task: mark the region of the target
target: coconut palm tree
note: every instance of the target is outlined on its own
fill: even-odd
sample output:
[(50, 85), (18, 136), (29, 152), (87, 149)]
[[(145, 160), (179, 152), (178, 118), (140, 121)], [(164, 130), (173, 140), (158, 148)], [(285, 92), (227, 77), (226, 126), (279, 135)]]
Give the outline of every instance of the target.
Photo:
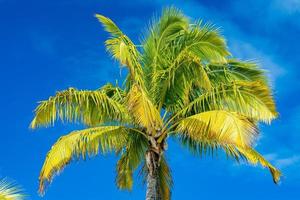
[(22, 193), (22, 189), (14, 183), (11, 182), (6, 179), (1, 179), (0, 182), (0, 200), (21, 200), (25, 199), (25, 195), (23, 194)]
[(35, 111), (35, 116), (31, 124), (31, 128), (53, 125), (57, 120), (72, 122), (79, 122), (87, 127), (83, 130), (77, 130), (63, 136), (53, 145), (46, 158), (39, 177), (40, 184), (39, 191), (43, 193), (47, 184), (52, 180), (53, 176), (59, 172), (72, 161), (94, 156), (100, 153), (116, 152), (119, 157), (116, 167), (116, 183), (119, 189), (132, 189), (134, 172), (138, 167), (147, 184), (146, 199), (151, 200), (170, 199), (172, 180), (171, 173), (165, 157), (168, 138), (173, 137), (197, 155), (213, 155), (218, 151), (223, 150), (227, 156), (238, 161), (243, 160), (252, 164), (260, 164), (270, 170), (275, 183), (279, 182), (280, 172), (253, 148), (259, 132), (258, 127), (259, 122), (270, 123), (277, 115), (271, 91), (264, 72), (256, 63), (238, 60), (232, 56), (227, 48), (225, 40), (214, 25), (200, 21), (191, 22), (180, 10), (172, 7), (164, 10), (160, 18), (152, 20), (147, 32), (143, 37), (141, 45), (135, 45), (118, 27), (111, 19), (97, 14), (96, 16), (110, 36), (105, 42), (107, 51), (129, 71), (122, 87), (109, 83), (96, 90), (80, 90), (71, 88), (58, 92), (47, 100), (40, 102)]

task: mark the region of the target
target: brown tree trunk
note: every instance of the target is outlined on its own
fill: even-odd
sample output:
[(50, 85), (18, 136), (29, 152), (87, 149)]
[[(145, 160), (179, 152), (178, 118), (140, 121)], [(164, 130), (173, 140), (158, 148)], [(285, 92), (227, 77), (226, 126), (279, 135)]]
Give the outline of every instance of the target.
[(147, 183), (146, 200), (161, 200), (160, 188), (159, 181), (158, 173), (160, 161), (160, 153), (157, 152), (153, 150), (148, 150), (146, 154), (146, 163), (148, 171), (147, 179)]

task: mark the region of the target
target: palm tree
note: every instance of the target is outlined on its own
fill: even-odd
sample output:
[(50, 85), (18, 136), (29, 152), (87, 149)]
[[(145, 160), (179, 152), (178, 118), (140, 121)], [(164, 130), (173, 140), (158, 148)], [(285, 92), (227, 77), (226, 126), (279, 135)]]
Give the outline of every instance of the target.
[(147, 184), (146, 199), (151, 200), (170, 199), (172, 183), (171, 173), (164, 154), (167, 149), (167, 141), (170, 136), (179, 141), (193, 153), (199, 155), (214, 155), (218, 150), (223, 150), (227, 156), (238, 161), (242, 160), (252, 164), (260, 164), (270, 170), (276, 184), (279, 180), (281, 173), (253, 148), (258, 135), (258, 122), (270, 123), (277, 115), (275, 104), (264, 71), (254, 62), (241, 61), (233, 57), (228, 50), (224, 39), (214, 25), (200, 21), (191, 22), (180, 10), (172, 7), (164, 10), (160, 18), (153, 20), (140, 45), (135, 45), (117, 26), (111, 19), (97, 14), (96, 16), (110, 36), (105, 42), (107, 50), (120, 64), (128, 69), (128, 74), (122, 87), (109, 83), (96, 90), (80, 90), (73, 88), (58, 92), (47, 100), (40, 102), (35, 111), (35, 116), (31, 124), (31, 128), (53, 125), (57, 120), (82, 123), (87, 129), (74, 131), (67, 135), (63, 136), (53, 145), (46, 158), (39, 177), (40, 184), (39, 191), (43, 193), (47, 184), (51, 181), (54, 175), (58, 173), (68, 164), (72, 161), (94, 156), (100, 153), (116, 152), (119, 157), (116, 168), (116, 183), (119, 189), (132, 189), (134, 172), (138, 167)]
[(1, 179), (0, 182), (0, 200), (21, 200), (25, 199), (25, 195), (22, 194), (22, 189), (14, 183), (11, 182), (6, 179)]

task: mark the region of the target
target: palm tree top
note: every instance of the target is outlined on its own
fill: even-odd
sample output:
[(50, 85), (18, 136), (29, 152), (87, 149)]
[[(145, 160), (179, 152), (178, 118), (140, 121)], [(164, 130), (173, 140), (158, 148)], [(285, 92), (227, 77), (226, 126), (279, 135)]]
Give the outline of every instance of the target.
[(170, 170), (164, 153), (167, 149), (167, 141), (169, 137), (173, 137), (194, 153), (199, 155), (208, 154), (214, 155), (216, 151), (223, 150), (227, 156), (236, 160), (244, 160), (252, 164), (260, 164), (270, 170), (275, 184), (279, 181), (281, 173), (253, 148), (259, 134), (258, 123), (269, 123), (278, 116), (271, 90), (264, 72), (255, 62), (242, 61), (232, 56), (223, 37), (215, 26), (200, 20), (192, 21), (179, 10), (173, 7), (164, 9), (160, 18), (153, 20), (143, 38), (142, 44), (138, 47), (124, 34), (112, 20), (99, 14), (95, 15), (110, 36), (105, 42), (106, 48), (110, 55), (129, 71), (122, 87), (109, 83), (96, 90), (80, 90), (73, 88), (58, 92), (47, 100), (41, 101), (35, 111), (35, 116), (31, 124), (31, 128), (54, 125), (57, 120), (72, 122), (79, 122), (85, 125), (87, 129), (75, 131), (60, 138), (53, 146), (47, 156), (40, 174), (40, 192), (44, 193), (45, 185), (51, 181), (54, 175), (58, 173), (73, 160), (94, 156), (99, 153), (116, 152), (120, 159), (117, 164), (117, 172), (116, 185), (122, 189), (131, 189), (133, 182), (133, 172), (142, 165), (142, 172), (147, 182), (147, 199), (170, 199), (170, 191), (173, 183)]

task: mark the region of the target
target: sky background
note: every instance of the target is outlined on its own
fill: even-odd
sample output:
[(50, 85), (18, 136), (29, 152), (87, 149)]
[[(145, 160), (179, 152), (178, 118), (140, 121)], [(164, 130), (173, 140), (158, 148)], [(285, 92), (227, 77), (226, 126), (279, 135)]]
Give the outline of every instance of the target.
[[(113, 19), (138, 45), (140, 36), (153, 14), (159, 14), (162, 8), (169, 5), (174, 5), (183, 10), (185, 14), (194, 19), (202, 18), (206, 21), (210, 21), (222, 28), (230, 49), (234, 56), (245, 60), (254, 59), (260, 62), (262, 67), (268, 69), (280, 115), (270, 126), (261, 125), (261, 136), (256, 148), (273, 163), (282, 170), (284, 176), (279, 186), (274, 185), (268, 170), (243, 164), (238, 166), (234, 161), (221, 158), (201, 158), (194, 157), (176, 143), (171, 140), (167, 156), (172, 169), (174, 181), (173, 200), (190, 199), (241, 199), (245, 200), (252, 199), (295, 200), (300, 198), (300, 133), (300, 104), (300, 68), (300, 0), (251, 0), (222, 1), (212, 0), (199, 1), (193, 0), (184, 1), (174, 0), (139, 0), (135, 1), (113, 0), (0, 0), (0, 80), (1, 94), (0, 103), (1, 107), (0, 124), (0, 177), (9, 177), (21, 184), (32, 200), (42, 199), (37, 194), (39, 170), (41, 169), (46, 153), (60, 136), (80, 127), (75, 125), (59, 124), (52, 128), (33, 131), (28, 129), (37, 101), (45, 99), (59, 90), (65, 89), (71, 86), (82, 89), (95, 89), (109, 81), (114, 83), (117, 78), (124, 77), (124, 71), (120, 71), (118, 63), (111, 60), (105, 51), (103, 43), (107, 35), (94, 17), (95, 13), (103, 14)], [(94, 158), (85, 162), (81, 161), (67, 167), (61, 175), (56, 177), (43, 199), (50, 200), (96, 200), (143, 199), (145, 195), (145, 187), (136, 179), (133, 192), (119, 191), (114, 184), (116, 159), (112, 154)]]

